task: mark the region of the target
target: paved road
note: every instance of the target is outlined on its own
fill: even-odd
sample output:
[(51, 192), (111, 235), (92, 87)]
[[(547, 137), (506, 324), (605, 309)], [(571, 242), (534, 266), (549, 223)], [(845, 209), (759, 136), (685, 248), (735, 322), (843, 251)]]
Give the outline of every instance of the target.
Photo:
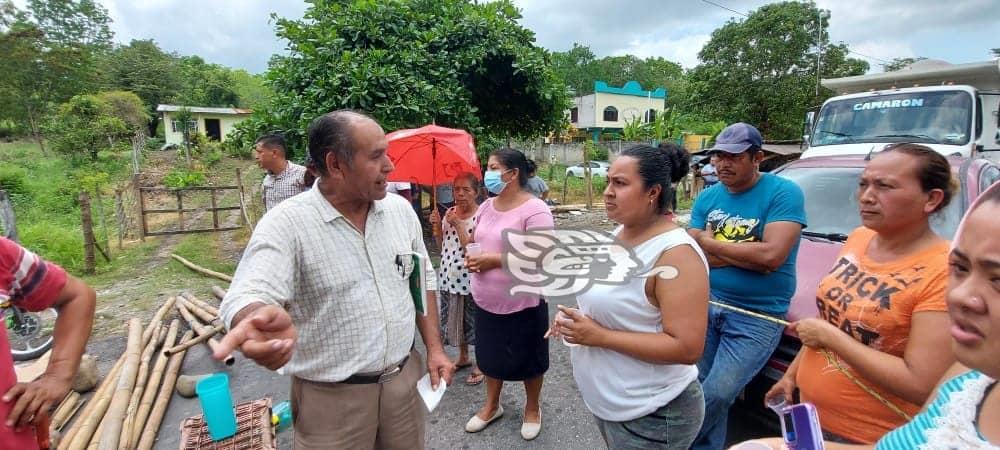
[[(470, 387), (462, 382), (468, 373), (468, 368), (457, 375), (458, 382), (449, 388), (440, 405), (429, 417), (427, 432), (427, 449), (520, 449), (524, 448), (555, 449), (598, 449), (604, 447), (592, 417), (584, 405), (573, 380), (568, 348), (554, 340), (550, 345), (550, 369), (546, 376), (543, 391), (543, 431), (533, 442), (525, 442), (519, 435), (524, 399), (523, 385), (511, 383), (506, 386), (502, 398), (506, 416), (479, 434), (471, 434), (464, 432), (464, 424), (479, 407), (485, 394), (485, 385)], [(270, 396), (275, 404), (288, 399), (288, 378), (257, 366), (247, 359), (238, 357), (236, 365), (227, 367), (211, 359), (205, 346), (193, 347), (186, 357), (182, 372), (191, 375), (226, 370), (230, 375), (234, 400), (238, 403)], [(187, 399), (174, 395), (158, 435), (156, 449), (178, 449), (180, 439), (180, 425), (185, 418), (201, 413), (197, 399)], [(774, 434), (758, 423), (737, 412), (730, 420), (731, 440), (746, 439), (763, 435)], [(106, 370), (123, 349), (125, 341), (120, 337), (90, 343), (90, 351), (101, 360), (102, 372)], [(291, 430), (278, 434), (279, 449), (291, 449)], [(555, 305), (550, 303), (550, 316), (554, 315)], [(454, 349), (448, 348), (453, 357), (457, 355)]]

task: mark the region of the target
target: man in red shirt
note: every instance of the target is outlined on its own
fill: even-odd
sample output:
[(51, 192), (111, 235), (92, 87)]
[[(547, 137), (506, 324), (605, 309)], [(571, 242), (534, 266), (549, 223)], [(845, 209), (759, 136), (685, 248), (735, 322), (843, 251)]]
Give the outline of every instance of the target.
[(29, 311), (37, 311), (52, 307), (60, 311), (53, 330), (54, 344), (47, 369), (40, 377), (29, 383), (17, 383), (5, 327), (0, 332), (0, 392), (4, 393), (0, 402), (0, 449), (38, 449), (35, 428), (69, 391), (92, 328), (96, 299), (94, 291), (83, 282), (69, 275), (60, 267), (47, 262), (10, 240), (0, 237), (0, 303), (9, 303)]

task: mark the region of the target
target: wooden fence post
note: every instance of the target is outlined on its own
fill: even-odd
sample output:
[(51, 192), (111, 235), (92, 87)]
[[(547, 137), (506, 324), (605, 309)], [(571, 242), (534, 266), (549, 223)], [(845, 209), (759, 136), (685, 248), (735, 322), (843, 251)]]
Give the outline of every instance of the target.
[(178, 224), (179, 230), (183, 231), (185, 229), (184, 222), (183, 196), (182, 192), (181, 189), (175, 190), (178, 208), (178, 220), (179, 220)]
[(213, 228), (218, 229), (219, 227), (218, 214), (216, 196), (216, 189), (212, 188), (210, 191), (212, 212)]
[[(107, 221), (103, 207), (103, 198), (100, 191), (100, 187), (95, 187), (94, 200), (96, 201), (98, 218), (102, 233), (102, 238), (101, 240), (104, 248), (110, 253), (109, 236)], [(110, 255), (104, 255), (107, 257)]]
[(4, 190), (0, 190), (0, 221), (3, 224), (4, 236), (9, 239), (16, 242), (19, 240), (16, 224), (15, 216), (12, 204), (8, 193)]
[(81, 215), (81, 221), (84, 241), (85, 259), (85, 273), (90, 274), (95, 274), (95, 250), (94, 248), (95, 242), (91, 212), (89, 194), (85, 191), (79, 192), (79, 200)]
[(569, 203), (567, 199), (567, 184), (569, 176), (564, 176), (563, 178), (562, 197), (560, 200), (564, 205)]
[(127, 225), (125, 217), (123, 195), (122, 189), (115, 188), (115, 216), (117, 224), (117, 247), (120, 251), (122, 249), (124, 236), (127, 230)]
[(238, 192), (241, 214), (245, 226), (252, 230), (254, 226), (251, 222), (248, 211), (247, 203), (246, 202), (244, 185), (242, 179), (242, 173), (240, 168), (236, 168), (236, 180), (238, 188)]
[(147, 225), (145, 215), (145, 206), (139, 176), (138, 174), (132, 177), (132, 182), (136, 197), (137, 216), (140, 222), (138, 229), (138, 233), (141, 241), (145, 243), (147, 230)]

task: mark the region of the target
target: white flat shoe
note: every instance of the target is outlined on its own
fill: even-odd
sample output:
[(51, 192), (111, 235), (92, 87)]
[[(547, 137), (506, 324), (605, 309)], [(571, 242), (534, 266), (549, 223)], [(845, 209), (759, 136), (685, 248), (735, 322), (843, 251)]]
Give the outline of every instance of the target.
[(531, 423), (523, 422), (521, 429), (521, 437), (525, 440), (532, 440), (536, 438), (540, 433), (541, 427), (541, 414), (539, 411), (539, 423)]
[(489, 424), (498, 419), (503, 415), (504, 411), (501, 404), (494, 413), (492, 417), (485, 421), (479, 418), (477, 414), (474, 414), (469, 420), (465, 426), (465, 431), (471, 433), (479, 432), (486, 428)]

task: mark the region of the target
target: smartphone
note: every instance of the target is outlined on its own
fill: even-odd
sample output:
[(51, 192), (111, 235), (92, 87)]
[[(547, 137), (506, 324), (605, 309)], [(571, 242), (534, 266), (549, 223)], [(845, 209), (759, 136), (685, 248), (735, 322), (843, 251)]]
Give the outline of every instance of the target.
[(780, 417), (783, 439), (790, 450), (820, 450), (824, 449), (823, 437), (816, 409), (811, 403), (800, 403), (794, 405), (783, 407)]

